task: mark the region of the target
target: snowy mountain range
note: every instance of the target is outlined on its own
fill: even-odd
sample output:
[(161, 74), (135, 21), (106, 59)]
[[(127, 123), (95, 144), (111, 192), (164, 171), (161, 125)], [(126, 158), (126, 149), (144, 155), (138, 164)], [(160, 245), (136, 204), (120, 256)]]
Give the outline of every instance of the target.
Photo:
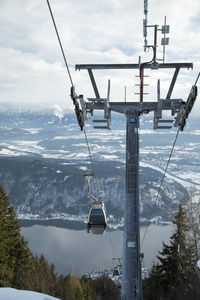
[[(54, 110), (16, 112), (4, 111), (0, 112), (0, 183), (9, 195), (12, 204), (21, 218), (47, 219), (65, 218), (79, 219), (86, 222), (91, 200), (88, 196), (84, 175), (92, 169), (84, 134), (80, 131), (74, 114), (63, 112), (59, 107)], [(112, 117), (112, 130), (97, 130), (93, 129), (92, 119), (86, 124), (86, 130), (95, 169), (102, 198), (105, 203), (110, 222), (114, 226), (123, 220), (125, 170), (126, 121), (124, 116), (115, 113)], [(200, 187), (200, 124), (194, 120), (189, 120), (184, 132), (179, 133), (178, 139), (154, 211), (154, 219), (168, 220), (172, 211), (175, 210), (180, 201), (189, 201), (189, 191), (191, 187), (195, 189), (195, 199), (198, 198)], [(153, 205), (157, 197), (157, 194), (176, 134), (176, 129), (153, 131), (153, 115), (140, 118), (140, 207), (141, 217), (144, 222), (148, 218)], [(91, 179), (91, 193), (98, 198), (96, 183)]]

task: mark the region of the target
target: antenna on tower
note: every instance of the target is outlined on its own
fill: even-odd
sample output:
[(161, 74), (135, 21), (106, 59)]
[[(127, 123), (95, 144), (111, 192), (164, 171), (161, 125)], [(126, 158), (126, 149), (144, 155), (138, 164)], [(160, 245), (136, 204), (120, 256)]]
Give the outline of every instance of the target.
[(147, 37), (147, 26), (148, 20), (147, 22), (148, 7), (148, 0), (144, 0), (144, 11), (145, 19), (143, 19), (143, 35), (145, 39), (144, 40), (144, 50), (145, 52), (148, 46)]
[(166, 25), (166, 15), (165, 18), (164, 25), (162, 27), (162, 34), (164, 34), (164, 36), (161, 40), (161, 45), (163, 45), (163, 64), (165, 61), (165, 46), (169, 44), (169, 38), (167, 37), (166, 36), (167, 33), (168, 35), (170, 27), (169, 25)]
[[(169, 33), (169, 25), (166, 25), (166, 15), (165, 17), (164, 24), (161, 29), (157, 28), (160, 26), (156, 25), (148, 25), (147, 14), (148, 16), (148, 0), (144, 0), (144, 13), (145, 17), (143, 20), (143, 27), (144, 45), (144, 51), (147, 51), (147, 48), (152, 48), (154, 53), (152, 61), (154, 64), (154, 68), (157, 68), (157, 64), (156, 61), (162, 61), (164, 64), (165, 58), (165, 46), (169, 44), (169, 38), (165, 35)], [(158, 48), (157, 41), (157, 37), (158, 31), (161, 31), (162, 34), (164, 34), (164, 36), (161, 40), (161, 44), (163, 47), (163, 55), (161, 59), (157, 59), (157, 46)], [(147, 36), (147, 28), (151, 28), (149, 27), (154, 28), (154, 44), (152, 45), (148, 45)]]

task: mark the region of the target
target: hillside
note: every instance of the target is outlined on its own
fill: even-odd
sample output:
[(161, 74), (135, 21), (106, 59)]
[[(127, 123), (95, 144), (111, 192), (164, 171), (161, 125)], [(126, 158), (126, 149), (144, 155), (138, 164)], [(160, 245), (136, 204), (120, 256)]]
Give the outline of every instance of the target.
[[(87, 187), (83, 176), (91, 167), (84, 136), (77, 125), (74, 115), (70, 115), (58, 110), (47, 112), (27, 112), (13, 113), (7, 111), (0, 113), (0, 133), (2, 137), (0, 145), (0, 181), (6, 191), (10, 195), (11, 203), (21, 218), (64, 218), (68, 215), (82, 216), (87, 215), (91, 202), (87, 194)], [(105, 202), (108, 215), (114, 215), (114, 223), (118, 223), (123, 217), (125, 169), (125, 117), (114, 116), (112, 122), (114, 130), (108, 131), (94, 130), (90, 121), (86, 129), (102, 197)], [(184, 132), (180, 134), (158, 201), (153, 215), (166, 221), (181, 199), (187, 202), (189, 195), (189, 190), (192, 185), (199, 190), (198, 179), (200, 175), (197, 168), (200, 163), (200, 155), (198, 149), (200, 142), (199, 136), (200, 132), (199, 124), (194, 121), (187, 126)], [(147, 117), (141, 119), (140, 143), (140, 204), (141, 218), (148, 218), (150, 210), (156, 198), (157, 193), (172, 146), (176, 132), (172, 130), (168, 131), (153, 131), (151, 119)], [(92, 194), (97, 195), (96, 188), (92, 180), (91, 184)]]

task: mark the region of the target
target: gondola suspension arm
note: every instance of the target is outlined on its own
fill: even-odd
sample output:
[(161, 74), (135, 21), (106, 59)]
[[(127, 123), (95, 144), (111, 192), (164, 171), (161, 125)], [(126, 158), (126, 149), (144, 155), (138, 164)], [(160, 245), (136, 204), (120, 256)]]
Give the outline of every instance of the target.
[(83, 175), (85, 176), (88, 190), (88, 195), (89, 195), (92, 200), (93, 198), (93, 202), (96, 203), (100, 203), (102, 202), (98, 200), (93, 196), (91, 195), (90, 188), (90, 177), (95, 175), (92, 173), (90, 174)]

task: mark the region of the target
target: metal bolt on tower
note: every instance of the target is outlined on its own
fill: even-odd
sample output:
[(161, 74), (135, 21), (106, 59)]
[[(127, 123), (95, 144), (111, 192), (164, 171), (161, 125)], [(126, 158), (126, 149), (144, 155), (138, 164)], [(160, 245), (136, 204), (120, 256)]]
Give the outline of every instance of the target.
[[(192, 87), (186, 103), (181, 99), (171, 99), (171, 95), (180, 69), (185, 68), (189, 69), (193, 67), (192, 63), (164, 63), (164, 55), (161, 63), (158, 62), (156, 56), (158, 25), (152, 26), (147, 26), (147, 0), (144, 0), (144, 7), (145, 16), (144, 25), (145, 49), (149, 47), (153, 49), (153, 57), (150, 62), (135, 64), (98, 64), (76, 65), (76, 70), (87, 70), (94, 90), (95, 98), (88, 98), (86, 102), (82, 96), (77, 96), (73, 86), (71, 90), (71, 97), (74, 103), (78, 122), (82, 131), (89, 114), (93, 115), (94, 111), (99, 110), (104, 111), (104, 120), (94, 120), (93, 122), (98, 124), (103, 123), (103, 125), (93, 127), (97, 129), (111, 129), (111, 112), (117, 112), (125, 115), (126, 119), (126, 186), (124, 228), (123, 248), (122, 271), (122, 287), (121, 300), (142, 300), (142, 294), (141, 261), (142, 254), (140, 252), (140, 234), (139, 211), (139, 120), (141, 115), (154, 111), (154, 129), (170, 129), (173, 125), (183, 130), (188, 116), (193, 106), (197, 96), (197, 89), (196, 82)], [(157, 101), (143, 102), (143, 95), (140, 95), (140, 102), (110, 102), (110, 80), (108, 86), (107, 98), (101, 98), (96, 83), (92, 70), (101, 69), (139, 69), (141, 84), (143, 80), (144, 69), (161, 69), (175, 69), (165, 100), (160, 98), (160, 81), (158, 80), (157, 91), (158, 89)], [(148, 46), (147, 39), (147, 27), (154, 27), (154, 45)], [(162, 118), (163, 111), (170, 111), (173, 118), (166, 120)], [(162, 29), (162, 33), (168, 33), (168, 26), (164, 25)], [(140, 88), (140, 94), (144, 90)], [(168, 44), (163, 41), (163, 45)]]

